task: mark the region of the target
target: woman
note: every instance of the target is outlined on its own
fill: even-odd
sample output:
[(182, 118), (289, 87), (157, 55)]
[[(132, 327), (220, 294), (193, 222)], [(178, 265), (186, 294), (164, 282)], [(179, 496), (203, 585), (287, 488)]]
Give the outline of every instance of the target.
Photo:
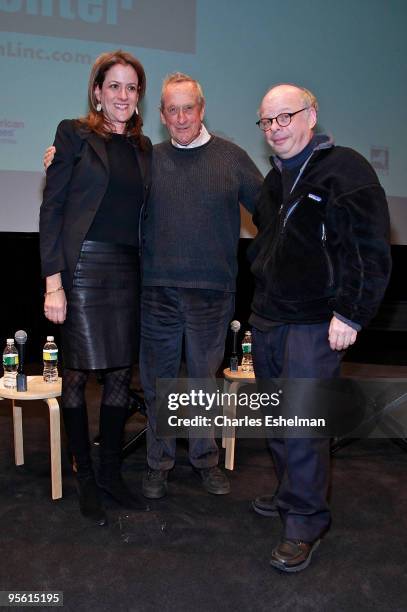
[(48, 170), (40, 216), (40, 240), (42, 273), (46, 280), (44, 314), (50, 321), (61, 324), (61, 341), (64, 368), (62, 374), (62, 410), (69, 447), (76, 461), (80, 509), (83, 515), (105, 525), (106, 519), (91, 463), (85, 389), (90, 370), (103, 371), (104, 384), (100, 415), (100, 467), (98, 485), (125, 507), (138, 507), (138, 502), (128, 489), (120, 474), (121, 446), (128, 405), (132, 363), (137, 359), (139, 327), (139, 222), (150, 186), (151, 142), (142, 133), (142, 121), (137, 105), (144, 95), (146, 82), (144, 70), (138, 60), (128, 53), (120, 50), (100, 55), (93, 66), (89, 79), (87, 116), (77, 120), (63, 120), (58, 127), (55, 139), (56, 155)]

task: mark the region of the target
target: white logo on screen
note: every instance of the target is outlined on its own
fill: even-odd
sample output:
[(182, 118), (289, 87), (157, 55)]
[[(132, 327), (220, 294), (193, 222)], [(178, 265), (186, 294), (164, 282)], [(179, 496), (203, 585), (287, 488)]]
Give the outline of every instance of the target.
[(108, 25), (117, 25), (118, 21), (118, 14), (120, 10), (131, 10), (133, 7), (133, 0), (22, 0), (0, 0), (0, 10), (9, 13), (23, 13), (30, 15), (44, 17), (58, 17), (72, 21), (75, 20), (80, 20), (90, 24), (96, 24), (105, 23)]

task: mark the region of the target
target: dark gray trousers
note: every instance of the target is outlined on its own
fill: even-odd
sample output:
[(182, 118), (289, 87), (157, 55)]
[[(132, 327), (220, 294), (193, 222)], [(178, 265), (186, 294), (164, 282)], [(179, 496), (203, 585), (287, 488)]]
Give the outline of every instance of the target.
[[(227, 329), (234, 312), (234, 294), (215, 290), (168, 287), (144, 287), (142, 295), (140, 373), (148, 416), (147, 445), (147, 461), (150, 468), (168, 470), (174, 466), (176, 451), (176, 438), (158, 438), (157, 427), (156, 381), (160, 378), (172, 379), (178, 377), (181, 363), (183, 340), (185, 344), (185, 354), (188, 377), (214, 379), (223, 359)], [(198, 468), (212, 467), (218, 464), (218, 448), (213, 436), (202, 438), (189, 438), (189, 458), (192, 465)]]

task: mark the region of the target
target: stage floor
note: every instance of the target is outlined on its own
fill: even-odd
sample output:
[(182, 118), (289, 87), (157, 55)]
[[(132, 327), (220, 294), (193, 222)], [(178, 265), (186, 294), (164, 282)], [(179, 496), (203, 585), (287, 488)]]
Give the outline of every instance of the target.
[[(272, 462), (263, 440), (237, 440), (235, 471), (230, 473), (232, 493), (224, 497), (206, 494), (189, 466), (185, 445), (180, 443), (177, 465), (170, 475), (168, 498), (149, 503), (147, 512), (126, 512), (107, 500), (109, 524), (105, 527), (90, 526), (79, 514), (74, 481), (67, 457), (63, 451), (63, 499), (51, 501), (49, 467), (48, 417), (45, 404), (33, 402), (23, 415), (25, 455), (25, 466), (15, 467), (12, 443), (12, 424), (9, 405), (3, 400), (0, 404), (0, 590), (64, 591), (64, 610), (127, 611), (270, 611), (401, 611), (407, 608), (406, 568), (407, 498), (407, 454), (388, 440), (367, 440), (355, 442), (335, 455), (332, 462), (332, 483), (330, 495), (333, 523), (307, 570), (295, 575), (280, 574), (269, 566), (270, 553), (280, 534), (280, 519), (259, 517), (251, 508), (251, 500), (258, 495), (272, 492), (276, 483)], [(347, 376), (407, 378), (407, 367), (345, 363), (343, 371)], [(124, 476), (132, 488), (140, 489), (145, 462), (145, 448), (144, 443), (124, 461)], [(97, 433), (99, 386), (93, 378), (89, 384), (88, 400), (92, 436)], [(143, 427), (143, 417), (137, 415), (127, 426), (127, 436)]]

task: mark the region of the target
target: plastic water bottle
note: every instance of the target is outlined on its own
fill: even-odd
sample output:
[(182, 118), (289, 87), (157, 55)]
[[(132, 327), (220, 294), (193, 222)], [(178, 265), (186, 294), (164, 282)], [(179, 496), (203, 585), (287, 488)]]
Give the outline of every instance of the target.
[(58, 378), (58, 371), (57, 367), (58, 361), (58, 349), (53, 336), (47, 336), (47, 341), (44, 346), (43, 351), (43, 378), (44, 382), (48, 383), (52, 383), (57, 382)]
[(241, 365), (241, 370), (248, 373), (253, 372), (252, 349), (252, 336), (250, 331), (246, 331), (242, 343), (242, 349), (243, 355)]
[(4, 387), (7, 388), (12, 389), (16, 388), (16, 384), (17, 372), (19, 362), (18, 353), (14, 344), (14, 340), (12, 337), (11, 339), (7, 339), (7, 343), (3, 353), (4, 382)]

